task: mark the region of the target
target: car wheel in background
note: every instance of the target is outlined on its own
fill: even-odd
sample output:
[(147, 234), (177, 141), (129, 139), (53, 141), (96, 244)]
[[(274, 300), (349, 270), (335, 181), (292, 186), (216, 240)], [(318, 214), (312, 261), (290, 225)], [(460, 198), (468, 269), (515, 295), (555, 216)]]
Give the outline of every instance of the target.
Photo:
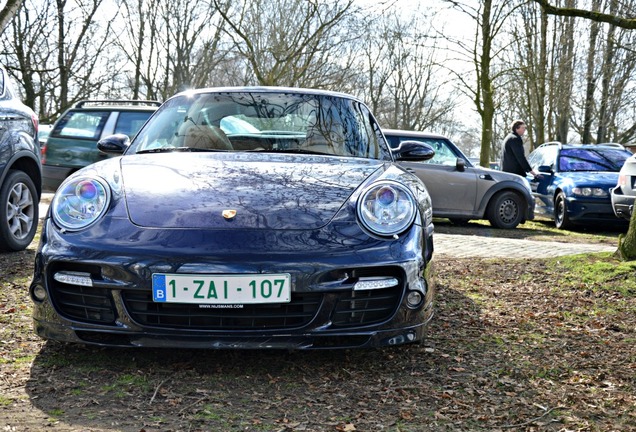
[(492, 226), (497, 228), (508, 229), (514, 228), (520, 224), (523, 218), (523, 212), (522, 199), (516, 193), (508, 191), (501, 192), (494, 196), (490, 203), (487, 211), (488, 219)]
[(555, 199), (554, 208), (554, 219), (556, 228), (561, 229), (568, 229), (572, 227), (572, 224), (569, 218), (567, 211), (567, 202), (563, 193), (559, 193)]
[(36, 233), (38, 222), (38, 207), (37, 192), (34, 184), (30, 177), (22, 171), (10, 171), (0, 189), (0, 250), (11, 251), (17, 251), (25, 249), (32, 241)]

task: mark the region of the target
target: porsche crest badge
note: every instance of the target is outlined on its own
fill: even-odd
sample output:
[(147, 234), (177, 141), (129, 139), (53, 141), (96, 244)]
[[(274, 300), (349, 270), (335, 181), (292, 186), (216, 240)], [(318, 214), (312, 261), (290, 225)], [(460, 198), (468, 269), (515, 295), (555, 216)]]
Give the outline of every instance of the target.
[(225, 209), (227, 210), (223, 210), (222, 215), (224, 218), (229, 220), (234, 218), (236, 216), (237, 212), (236, 210), (232, 209)]

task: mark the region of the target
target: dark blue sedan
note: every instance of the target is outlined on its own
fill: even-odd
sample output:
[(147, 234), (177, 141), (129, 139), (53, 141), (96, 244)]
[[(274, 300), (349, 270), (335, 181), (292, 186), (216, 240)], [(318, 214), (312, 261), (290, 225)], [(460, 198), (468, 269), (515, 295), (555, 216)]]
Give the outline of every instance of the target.
[(374, 117), (360, 100), (344, 94), (312, 90), (277, 88), (225, 88), (190, 91), (173, 96), (155, 113), (131, 143), (126, 136), (113, 136), (98, 143), (100, 150), (123, 155), (88, 166), (65, 180), (55, 195), (44, 223), (30, 293), (34, 303), (34, 323), (37, 334), (46, 339), (112, 346), (210, 348), (342, 348), (396, 345), (420, 340), (433, 311), (434, 288), (432, 282), (433, 229), (431, 201), (423, 182), (394, 163), (398, 160), (426, 160), (435, 154), (429, 146), (410, 141), (391, 151)]
[(622, 224), (621, 220), (616, 217), (612, 208), (609, 190), (616, 186), (620, 168), (631, 153), (618, 144), (578, 145), (553, 142), (541, 145), (530, 154), (528, 159), (532, 168), (541, 174), (530, 181), (535, 201), (535, 214), (553, 219), (558, 229), (570, 229), (577, 225), (604, 223), (614, 225)]

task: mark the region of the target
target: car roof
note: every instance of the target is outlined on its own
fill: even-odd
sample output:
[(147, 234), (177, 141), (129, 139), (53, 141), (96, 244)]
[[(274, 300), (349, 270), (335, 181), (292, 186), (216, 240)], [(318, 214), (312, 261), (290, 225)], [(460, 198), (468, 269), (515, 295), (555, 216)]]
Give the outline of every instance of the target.
[(112, 108), (121, 109), (142, 108), (149, 109), (147, 108), (157, 109), (161, 104), (161, 102), (153, 100), (82, 100), (76, 103), (72, 107), (72, 109), (79, 109)]
[(218, 87), (202, 88), (186, 90), (176, 94), (172, 97), (191, 94), (220, 93), (242, 93), (246, 92), (255, 93), (295, 93), (344, 98), (353, 100), (364, 103), (362, 100), (350, 94), (327, 90), (317, 89), (290, 87), (260, 86), (234, 86), (232, 87)]
[(537, 149), (542, 148), (553, 146), (558, 146), (558, 148), (576, 148), (607, 149), (620, 149), (625, 150), (625, 148), (622, 144), (616, 143), (610, 143), (588, 144), (578, 144), (562, 143), (558, 141), (552, 141), (544, 143), (537, 147)]
[(427, 132), (414, 131), (393, 129), (384, 129), (383, 127), (382, 131), (385, 135), (389, 135), (393, 136), (396, 135), (407, 137), (416, 137), (425, 138), (440, 139), (444, 139), (448, 140), (449, 138), (443, 135)]

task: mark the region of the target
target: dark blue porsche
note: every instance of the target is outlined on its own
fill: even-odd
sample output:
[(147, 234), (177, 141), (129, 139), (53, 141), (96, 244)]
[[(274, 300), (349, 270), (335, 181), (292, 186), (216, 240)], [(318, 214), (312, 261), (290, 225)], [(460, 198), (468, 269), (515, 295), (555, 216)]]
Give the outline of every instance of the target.
[(172, 97), (155, 113), (131, 143), (126, 136), (111, 136), (97, 144), (101, 151), (123, 154), (84, 168), (65, 180), (55, 195), (43, 225), (30, 292), (34, 304), (35, 333), (46, 339), (110, 346), (208, 348), (270, 348), (303, 349), (372, 347), (402, 344), (420, 340), (433, 312), (434, 289), (432, 278), (433, 232), (431, 200), (422, 181), (393, 163), (398, 160), (426, 160), (435, 154), (428, 145), (410, 141), (391, 151), (369, 109), (360, 100), (344, 94), (314, 90), (283, 88), (225, 88), (188, 91)]

